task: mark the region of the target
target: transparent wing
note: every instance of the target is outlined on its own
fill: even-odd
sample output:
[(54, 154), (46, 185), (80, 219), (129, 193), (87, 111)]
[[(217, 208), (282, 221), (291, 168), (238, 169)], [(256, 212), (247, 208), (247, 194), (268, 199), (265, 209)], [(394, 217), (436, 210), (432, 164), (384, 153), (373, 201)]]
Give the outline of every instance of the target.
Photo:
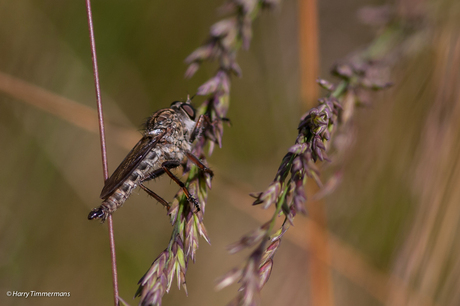
[(131, 174), (139, 165), (141, 162), (150, 151), (161, 139), (164, 136), (165, 132), (163, 132), (158, 135), (153, 137), (149, 137), (145, 136), (138, 142), (121, 163), (105, 183), (105, 184), (101, 192), (100, 198), (105, 199), (109, 197)]

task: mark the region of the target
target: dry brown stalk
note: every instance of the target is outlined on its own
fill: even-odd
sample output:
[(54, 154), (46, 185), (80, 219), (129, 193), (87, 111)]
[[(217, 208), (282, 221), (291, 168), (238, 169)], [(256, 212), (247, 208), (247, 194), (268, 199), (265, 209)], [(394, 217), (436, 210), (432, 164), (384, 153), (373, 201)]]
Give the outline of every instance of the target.
[(304, 104), (303, 111), (306, 111), (316, 105), (316, 102), (319, 96), (319, 89), (316, 83), (316, 80), (319, 75), (319, 67), (320, 63), (318, 39), (318, 13), (316, 0), (298, 0), (299, 14), (299, 55), (301, 79), (301, 97)]
[[(460, 193), (458, 186), (460, 181), (460, 142), (459, 138), (460, 94), (458, 84), (460, 80), (460, 36), (451, 23), (458, 25), (458, 20), (444, 20), (445, 24), (441, 24), (430, 37), (433, 57), (423, 61), (426, 68), (433, 71), (421, 98), (415, 99), (413, 94), (411, 101), (404, 101), (415, 105), (421, 103), (420, 99), (429, 104), (428, 115), (423, 125), (423, 129), (414, 162), (414, 182), (412, 190), (418, 200), (412, 225), (394, 265), (393, 270), (407, 286), (412, 286), (416, 289), (437, 300), (441, 305), (457, 305), (460, 300), (458, 289), (460, 282), (458, 276), (460, 264), (459, 255), (458, 230), (460, 222), (460, 213), (459, 209)], [(402, 295), (394, 285), (386, 305), (418, 305), (419, 301), (409, 296)], [(414, 74), (409, 71), (402, 78), (412, 78)], [(401, 101), (404, 90), (410, 90), (405, 88), (401, 92), (401, 97), (397, 96), (397, 101)], [(420, 57), (413, 60), (420, 62)]]
[[(303, 112), (315, 106), (319, 97), (319, 88), (316, 83), (319, 73), (320, 57), (319, 59), (318, 30), (318, 12), (316, 0), (299, 0), (299, 52), (301, 88), (301, 94), (303, 105)], [(310, 281), (310, 302), (312, 306), (319, 305), (323, 306), (334, 305), (333, 290), (333, 285), (328, 267), (321, 261), (317, 258), (327, 258), (329, 251), (327, 237), (317, 230), (317, 226), (307, 227), (308, 239), (306, 240), (308, 252), (315, 255), (309, 257), (308, 264), (308, 270)], [(312, 219), (325, 228), (327, 228), (326, 215), (323, 200), (318, 200), (305, 203)], [(307, 193), (312, 194), (316, 193), (317, 189), (313, 181), (307, 181)]]
[[(47, 90), (2, 72), (0, 72), (0, 91), (14, 98), (22, 101), (27, 104), (49, 113), (86, 131), (94, 133), (98, 133), (97, 110), (87, 106), (62, 96), (56, 94)], [(113, 125), (109, 120), (105, 129), (118, 136), (110, 139), (110, 141), (114, 141), (120, 146), (127, 149), (133, 148), (131, 144), (137, 142), (140, 133), (133, 128), (125, 128)]]

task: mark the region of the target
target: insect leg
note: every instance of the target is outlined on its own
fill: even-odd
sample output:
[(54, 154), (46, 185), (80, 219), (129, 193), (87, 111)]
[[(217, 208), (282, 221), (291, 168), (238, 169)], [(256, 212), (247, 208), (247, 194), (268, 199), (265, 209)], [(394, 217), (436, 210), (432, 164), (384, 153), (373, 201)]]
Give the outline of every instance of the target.
[(169, 210), (170, 208), (170, 206), (168, 202), (151, 190), (144, 185), (143, 186), (142, 181), (139, 185), (145, 192), (154, 198)]
[(163, 168), (161, 168), (153, 171), (141, 180), (141, 182), (150, 181), (148, 180), (154, 179), (164, 174), (165, 172)]
[(180, 165), (180, 161), (166, 161), (162, 164), (162, 168), (166, 174), (168, 174), (173, 181), (181, 187), (189, 202), (194, 204), (198, 211), (200, 210), (199, 205), (197, 201), (190, 193), (184, 183), (173, 174), (170, 170), (171, 168), (175, 168)]
[(212, 124), (208, 116), (206, 115), (200, 115), (198, 119), (194, 129), (191, 134), (190, 139), (191, 142), (193, 142), (196, 138), (200, 137), (203, 132), (207, 126), (211, 126)]
[(154, 198), (169, 210), (170, 206), (168, 202), (151, 190), (144, 185), (143, 186), (143, 182), (148, 181), (152, 179), (154, 179), (164, 174), (165, 172), (163, 168), (158, 169), (153, 171), (144, 178), (141, 181), (139, 185), (145, 192)]
[(186, 152), (185, 155), (186, 153), (187, 158), (200, 168), (200, 170), (201, 170), (211, 175), (212, 178), (214, 174), (212, 170), (211, 170), (198, 159), (194, 154), (190, 152)]

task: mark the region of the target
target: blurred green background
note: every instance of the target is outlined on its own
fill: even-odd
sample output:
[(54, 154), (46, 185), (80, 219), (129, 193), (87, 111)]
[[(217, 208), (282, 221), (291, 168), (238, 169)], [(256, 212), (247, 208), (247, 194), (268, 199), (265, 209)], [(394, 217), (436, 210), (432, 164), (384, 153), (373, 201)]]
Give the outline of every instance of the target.
[[(336, 192), (326, 198), (326, 209), (332, 244), (329, 264), (335, 305), (460, 305), (460, 300), (459, 220), (459, 130), (460, 6), (457, 1), (427, 1), (327, 0), (319, 2), (320, 76), (329, 79), (328, 70), (335, 61), (367, 45), (378, 33), (377, 28), (361, 24), (356, 11), (364, 5), (391, 4), (395, 14), (415, 24), (414, 31), (422, 33), (406, 44), (405, 50), (393, 67), (394, 88), (373, 97), (372, 106), (358, 111), (354, 125), (354, 146), (332, 167), (343, 167), (343, 180)], [(1, 89), (0, 94), (0, 195), (0, 305), (113, 305), (107, 226), (87, 220), (88, 211), (100, 204), (99, 194), (103, 184), (99, 139), (97, 134), (76, 126), (61, 116), (53, 115)], [(214, 289), (215, 279), (243, 261), (248, 251), (229, 256), (225, 247), (262, 223), (260, 207), (249, 208), (252, 200), (246, 193), (264, 190), (273, 178), (284, 153), (294, 142), (303, 107), (300, 102), (298, 30), (298, 2), (286, 0), (274, 12), (265, 12), (254, 24), (251, 48), (238, 54), (238, 61), (243, 71), (243, 79), (233, 78), (228, 116), (233, 126), (225, 129), (222, 149), (216, 149), (209, 161), (216, 175), (206, 209), (205, 221), (212, 246), (201, 240), (196, 264), (189, 263), (187, 277), (188, 297), (174, 285), (163, 301), (165, 305), (225, 305), (238, 292), (236, 284), (217, 293)], [(92, 5), (105, 117), (112, 127), (107, 130), (109, 172), (113, 171), (137, 140), (124, 141), (116, 131), (141, 127), (141, 123), (154, 111), (195, 92), (198, 86), (214, 74), (216, 65), (206, 63), (191, 80), (184, 80), (184, 59), (206, 39), (210, 26), (222, 17), (216, 12), (222, 1), (93, 1)], [(84, 1), (0, 0), (0, 72), (94, 109), (95, 99), (85, 5)], [(114, 215), (120, 295), (133, 306), (139, 300), (132, 300), (138, 281), (169, 241), (171, 226), (163, 208), (142, 192), (135, 192), (122, 209)], [(310, 305), (308, 266), (309, 254), (303, 246), (305, 216), (298, 216), (277, 254), (270, 280), (262, 291), (262, 305)], [(15, 298), (5, 296), (7, 291), (63, 291), (72, 293), (70, 298)], [(151, 188), (170, 200), (178, 188), (166, 177), (149, 184)], [(196, 97), (193, 101), (198, 106), (204, 97)], [(349, 250), (347, 258), (339, 251)]]

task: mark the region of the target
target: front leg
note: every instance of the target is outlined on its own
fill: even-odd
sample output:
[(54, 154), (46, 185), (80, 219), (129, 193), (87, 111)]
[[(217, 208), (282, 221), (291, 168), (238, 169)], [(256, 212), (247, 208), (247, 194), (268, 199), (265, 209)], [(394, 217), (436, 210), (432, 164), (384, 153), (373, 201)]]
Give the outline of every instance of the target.
[(199, 160), (199, 158), (194, 155), (194, 154), (190, 152), (187, 152), (185, 153), (188, 159), (200, 168), (200, 170), (206, 173), (210, 174), (211, 178), (214, 175), (212, 170), (211, 170)]
[(208, 116), (206, 115), (200, 115), (195, 126), (195, 127), (190, 136), (190, 142), (193, 143), (193, 141), (197, 138), (199, 138), (207, 126), (212, 125), (212, 124)]

